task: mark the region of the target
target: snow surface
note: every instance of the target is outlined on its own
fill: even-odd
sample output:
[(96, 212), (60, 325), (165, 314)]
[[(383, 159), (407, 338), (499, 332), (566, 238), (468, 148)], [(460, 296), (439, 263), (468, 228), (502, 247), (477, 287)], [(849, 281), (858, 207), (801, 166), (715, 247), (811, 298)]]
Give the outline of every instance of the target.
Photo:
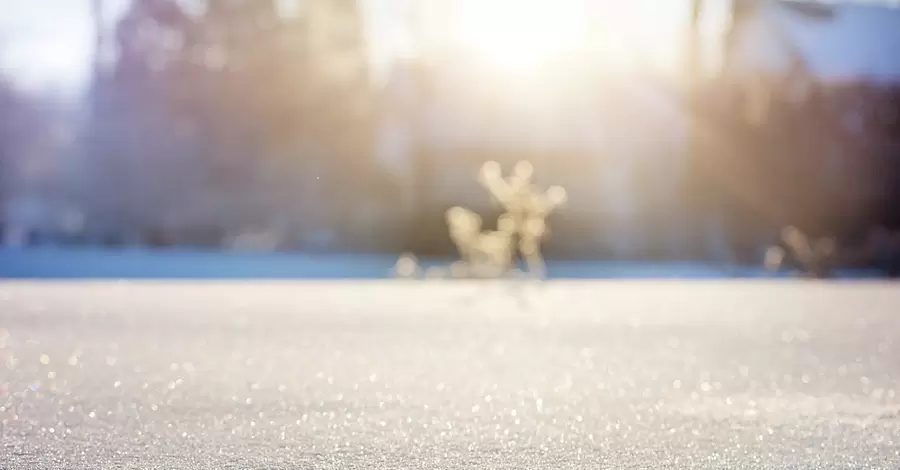
[(900, 288), (883, 282), (646, 281), (562, 281), (540, 284), (378, 281), (254, 282), (0, 282), (0, 469), (201, 469), (586, 468), (894, 469), (900, 467), (900, 317)]

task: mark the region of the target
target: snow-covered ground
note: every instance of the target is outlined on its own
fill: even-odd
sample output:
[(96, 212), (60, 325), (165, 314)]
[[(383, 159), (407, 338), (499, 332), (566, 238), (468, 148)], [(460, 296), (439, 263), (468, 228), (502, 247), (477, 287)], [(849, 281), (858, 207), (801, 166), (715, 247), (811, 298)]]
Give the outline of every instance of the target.
[(763, 280), (573, 280), (539, 284), (460, 282), (404, 282), (384, 281), (110, 282), (0, 282), (0, 469), (385, 469), (408, 468), (465, 469), (895, 469), (900, 468), (900, 290), (884, 282), (790, 282)]
[[(0, 249), (0, 278), (25, 279), (119, 279), (362, 279), (385, 279), (393, 276), (396, 257), (381, 255), (339, 254), (319, 255), (268, 253), (207, 252), (183, 250), (77, 250), (58, 248)], [(658, 278), (678, 278), (701, 279), (729, 277), (772, 277), (772, 274), (759, 267), (713, 265), (687, 262), (651, 263), (573, 261), (548, 261), (549, 278), (562, 279)], [(860, 271), (841, 272), (844, 278), (875, 277), (877, 273)], [(425, 260), (423, 266), (448, 266), (452, 260)]]

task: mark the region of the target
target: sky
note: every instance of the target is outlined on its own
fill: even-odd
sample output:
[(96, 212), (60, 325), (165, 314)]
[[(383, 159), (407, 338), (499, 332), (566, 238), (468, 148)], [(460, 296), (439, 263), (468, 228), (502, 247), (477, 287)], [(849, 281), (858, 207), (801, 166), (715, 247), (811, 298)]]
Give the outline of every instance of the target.
[[(90, 0), (0, 0), (0, 69), (15, 78), (23, 85), (40, 88), (53, 87), (72, 88), (84, 83), (90, 72), (90, 59), (93, 53), (93, 26), (90, 15)], [(404, 47), (402, 38), (393, 32), (398, 29), (391, 23), (397, 19), (404, 0), (366, 0), (367, 20), (380, 40), (374, 46), (376, 55), (384, 57), (393, 50)], [(127, 0), (106, 0), (108, 9), (107, 16), (114, 17), (127, 6)]]
[[(89, 75), (94, 33), (89, 10), (91, 0), (0, 0), (0, 68), (26, 86), (40, 88), (53, 87), (67, 89), (77, 88), (86, 81)], [(364, 0), (365, 15), (370, 37), (373, 60), (382, 66), (393, 57), (412, 53), (411, 41), (402, 26), (408, 7), (424, 0)], [(641, 17), (642, 31), (657, 34), (660, 30), (676, 34), (677, 20), (686, 18), (686, 0), (567, 0), (561, 3), (545, 0), (551, 4), (575, 4), (582, 1), (586, 5), (598, 6), (605, 11), (613, 10), (625, 17)], [(542, 0), (449, 0), (464, 9), (490, 12), (484, 5), (515, 2), (538, 3)], [(128, 0), (106, 0), (111, 14), (122, 11)], [(443, 19), (440, 12), (435, 9), (426, 30), (437, 30)], [(520, 15), (517, 32), (522, 39), (532, 37), (524, 33), (532, 30)], [(469, 35), (470, 42), (485, 42), (484, 30)], [(648, 36), (654, 46), (666, 45), (665, 41)], [(620, 27), (624, 23), (620, 21), (610, 23), (610, 27)], [(545, 37), (559, 35), (560, 31), (546, 33)], [(481, 23), (490, 23), (494, 18), (489, 16)], [(428, 0), (430, 6), (438, 4), (438, 0)], [(535, 10), (530, 16), (540, 16), (542, 12)], [(469, 25), (477, 25), (480, 20), (474, 19)], [(534, 40), (531, 48), (540, 46)], [(561, 22), (566, 21), (562, 15), (558, 15)]]
[(0, 66), (4, 71), (18, 79), (20, 83), (31, 85), (71, 85), (82, 80), (86, 76), (88, 69), (86, 58), (90, 57), (92, 46), (92, 28), (85, 0), (0, 0)]
[[(522, 42), (530, 44), (519, 57), (526, 57), (538, 49), (554, 45), (546, 39), (562, 39), (573, 32), (565, 29), (565, 25), (577, 23), (577, 17), (561, 5), (581, 5), (599, 16), (602, 29), (613, 32), (611, 43), (622, 42), (620, 38), (629, 36), (629, 47), (654, 51), (664, 58), (673, 47), (672, 42), (680, 40), (687, 21), (689, 0), (362, 0), (370, 42), (371, 57), (376, 66), (388, 65), (393, 58), (414, 53), (408, 28), (403, 27), (413, 5), (420, 6), (427, 3), (431, 14), (421, 16), (424, 35), (444, 30), (448, 15), (437, 6), (441, 4), (451, 4), (460, 11), (475, 11), (468, 22), (469, 30), (456, 31), (464, 43), (481, 44), (482, 52), (494, 52), (493, 59), (505, 56), (504, 41), (494, 41), (484, 25), (501, 24), (506, 27), (505, 43)], [(67, 90), (78, 89), (89, 77), (94, 33), (89, 11), (91, 0), (0, 0), (0, 72), (13, 77), (22, 85), (38, 89), (55, 88)], [(714, 0), (708, 3), (719, 24), (724, 22), (727, 0)], [(110, 18), (124, 10), (129, 0), (105, 0)], [(551, 27), (556, 23), (556, 30), (538, 31), (527, 22), (529, 18), (546, 18)], [(553, 5), (551, 14), (538, 8), (521, 8), (527, 4), (543, 3)], [(515, 6), (520, 14), (510, 17), (502, 13), (504, 7)], [(900, 0), (856, 0), (865, 3), (900, 3)], [(668, 56), (670, 62), (677, 63), (677, 57)]]

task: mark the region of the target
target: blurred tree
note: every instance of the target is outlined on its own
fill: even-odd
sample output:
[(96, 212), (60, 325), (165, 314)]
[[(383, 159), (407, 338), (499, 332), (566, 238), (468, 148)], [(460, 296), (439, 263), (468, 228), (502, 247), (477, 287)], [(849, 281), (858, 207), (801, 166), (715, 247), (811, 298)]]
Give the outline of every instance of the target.
[[(18, 230), (28, 231), (42, 229), (51, 229), (54, 220), (64, 209), (58, 188), (63, 167), (63, 156), (68, 143), (67, 126), (70, 118), (60, 100), (56, 97), (30, 93), (18, 88), (15, 82), (0, 75), (0, 226), (11, 225)], [(0, 241), (3, 234), (0, 229)]]
[(380, 218), (378, 203), (391, 189), (385, 173), (374, 163), (374, 112), (373, 97), (368, 70), (369, 62), (360, 0), (307, 0), (308, 48), (311, 80), (308, 105), (315, 118), (307, 129), (315, 135), (314, 149), (326, 159), (320, 167), (325, 181), (325, 193), (332, 204), (331, 210), (337, 231), (346, 242), (358, 247), (365, 247), (373, 242), (372, 227)]
[[(9, 194), (10, 176), (12, 130), (10, 126), (14, 118), (10, 115), (14, 107), (15, 94), (11, 85), (5, 76), (0, 75), (0, 244), (2, 242), (6, 224), (6, 207)], [(0, 51), (3, 51), (4, 40), (0, 36)]]
[[(791, 90), (801, 89), (810, 81), (802, 51), (787, 32), (776, 27), (764, 38), (745, 28), (752, 21), (774, 21), (767, 16), (787, 14), (809, 21), (824, 22), (833, 18), (833, 7), (789, 1), (731, 0), (731, 22), (723, 37), (723, 64), (721, 76), (702, 81), (698, 72), (703, 66), (699, 60), (704, 45), (700, 40), (704, 0), (692, 0), (689, 65), (694, 77), (691, 81), (691, 105), (696, 119), (691, 142), (692, 179), (689, 187), (697, 214), (719, 220), (732, 246), (743, 245), (743, 257), (750, 262), (756, 254), (754, 246), (759, 237), (754, 231), (767, 231), (788, 224), (801, 224), (805, 230), (813, 228), (802, 222), (814, 219), (836, 204), (823, 203), (823, 193), (817, 189), (813, 176), (821, 161), (809, 166), (810, 159), (804, 157), (804, 145), (823, 141), (822, 136), (810, 136), (800, 132), (804, 120), (799, 114), (787, 119), (789, 111), (800, 111), (799, 107), (787, 104)], [(748, 41), (774, 40), (794, 65), (781, 78), (740, 70)], [(779, 111), (777, 124), (769, 114), (777, 107)], [(807, 101), (803, 111), (811, 112)]]
[[(347, 192), (347, 186), (363, 191), (362, 184), (373, 178), (372, 168), (367, 168), (371, 130), (366, 61), (359, 8), (353, 1), (307, 2), (303, 9), (287, 16), (274, 0), (237, 0), (213, 3), (200, 20), (201, 48), (211, 55), (212, 63), (202, 81), (206, 84), (201, 108), (208, 113), (202, 117), (205, 130), (204, 139), (219, 157), (221, 166), (216, 174), (232, 193), (242, 182), (249, 192), (241, 197), (246, 202), (257, 198), (255, 213), (269, 213), (269, 222), (256, 220), (256, 224), (275, 224), (299, 234), (311, 225), (320, 227), (357, 220), (349, 211), (360, 204), (360, 192)], [(331, 204), (326, 213), (322, 206), (326, 201)], [(357, 232), (351, 227), (343, 227), (350, 232)]]
[[(371, 128), (365, 53), (359, 9), (354, 1), (306, 2), (303, 9), (284, 10), (287, 2), (272, 0), (236, 0), (196, 3), (174, 0), (134, 0), (115, 28), (115, 60), (96, 68), (92, 91), (93, 123), (88, 142), (96, 173), (90, 178), (103, 184), (90, 186), (92, 208), (113, 225), (124, 227), (207, 225), (212, 232), (270, 229), (298, 231), (312, 206), (334, 198), (338, 208), (349, 209), (361, 194), (346, 192), (347, 185), (372, 177), (371, 168), (366, 167)], [(322, 178), (326, 192), (315, 189)], [(98, 51), (108, 47), (98, 38)], [(103, 10), (95, 0), (96, 13)]]
[(15, 131), (13, 124), (17, 118), (15, 117), (17, 106), (17, 97), (11, 85), (4, 77), (0, 76), (0, 235), (3, 231), (2, 228), (5, 224), (5, 211), (10, 191), (12, 164), (12, 156), (14, 152), (14, 141)]
[(690, 21), (687, 33), (686, 69), (687, 73), (687, 105), (694, 119), (688, 130), (688, 171), (686, 188), (692, 222), (693, 232), (691, 238), (694, 244), (691, 248), (693, 256), (704, 255), (703, 251), (710, 245), (711, 227), (706, 223), (710, 214), (709, 182), (704, 173), (705, 159), (701, 125), (699, 103), (702, 49), (701, 36), (701, 27), (703, 15), (704, 0), (691, 0), (690, 9)]
[(104, 232), (118, 232), (117, 237), (129, 235), (141, 237), (148, 228), (161, 226), (166, 215), (190, 199), (192, 187), (186, 179), (191, 173), (184, 167), (197, 161), (186, 157), (190, 150), (184, 130), (187, 124), (186, 116), (179, 112), (186, 106), (179, 100), (192, 86), (186, 46), (192, 40), (193, 20), (183, 13), (175, 0), (134, 0), (109, 36), (109, 29), (102, 17), (102, 3), (95, 0), (93, 5), (98, 35), (94, 74), (90, 91), (91, 119), (87, 130), (85, 150), (85, 172), (81, 178), (81, 194), (92, 224)]
[(231, 220), (223, 221), (237, 230), (245, 229), (247, 225), (270, 225), (272, 215), (281, 205), (275, 203), (277, 193), (285, 188), (283, 175), (293, 175), (283, 164), (283, 157), (292, 150), (293, 137), (284, 131), (291, 120), (296, 125), (297, 117), (291, 113), (299, 109), (298, 97), (303, 85), (302, 69), (294, 66), (301, 53), (302, 42), (284, 41), (288, 32), (299, 25), (288, 25), (279, 18), (275, 2), (268, 0), (258, 1), (239, 0), (227, 2), (211, 2), (206, 12), (198, 18), (196, 43), (193, 47), (202, 65), (197, 81), (199, 88), (186, 98), (194, 100), (193, 106), (198, 131), (207, 160), (206, 183), (222, 202), (228, 201), (230, 208), (221, 215)]

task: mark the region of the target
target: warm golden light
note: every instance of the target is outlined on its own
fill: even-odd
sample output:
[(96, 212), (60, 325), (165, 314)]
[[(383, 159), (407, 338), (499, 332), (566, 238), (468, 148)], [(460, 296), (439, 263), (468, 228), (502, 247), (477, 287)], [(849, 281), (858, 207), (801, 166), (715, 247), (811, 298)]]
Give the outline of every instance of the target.
[(559, 58), (567, 61), (563, 69), (570, 70), (574, 63), (588, 67), (595, 65), (609, 69), (649, 66), (672, 70), (680, 67), (684, 33), (689, 25), (687, 3), (651, 0), (453, 0), (453, 18), (445, 18), (447, 40), (465, 56), (475, 60), (483, 68), (515, 78), (517, 82), (534, 76), (533, 72), (551, 69)]
[(488, 66), (503, 71), (517, 73), (530, 72), (559, 57), (574, 54), (587, 43), (588, 22), (583, 0), (459, 0), (457, 21), (453, 39), (462, 50)]

